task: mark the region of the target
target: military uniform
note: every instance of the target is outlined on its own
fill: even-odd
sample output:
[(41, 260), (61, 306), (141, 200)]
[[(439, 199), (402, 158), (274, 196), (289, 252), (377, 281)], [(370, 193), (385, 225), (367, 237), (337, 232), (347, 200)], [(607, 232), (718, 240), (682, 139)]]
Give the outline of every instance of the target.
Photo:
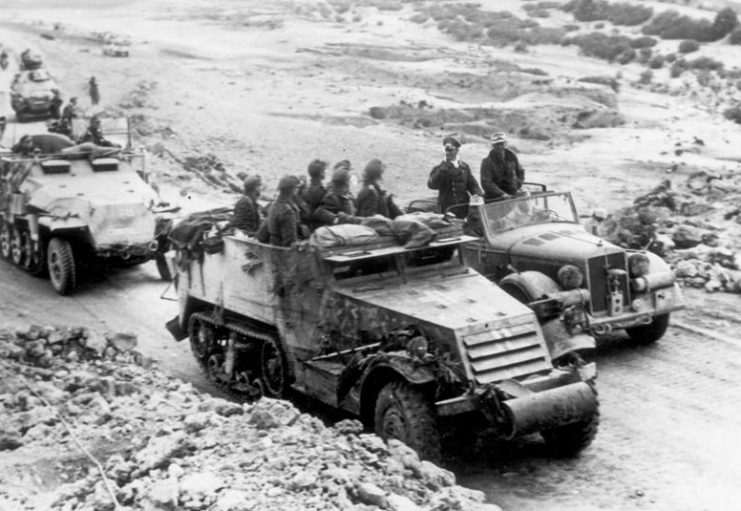
[(468, 203), (471, 195), (481, 195), (482, 191), (471, 171), (469, 165), (460, 160), (457, 167), (451, 162), (443, 161), (433, 168), (429, 177), (428, 188), (439, 191), (438, 202), (441, 214), (452, 205), (462, 204), (453, 210), (454, 214), (460, 218), (466, 217), (468, 213)]
[(231, 221), (232, 225), (248, 234), (254, 234), (258, 230), (260, 222), (260, 217), (257, 205), (250, 196), (244, 195), (240, 199), (235, 206), (234, 215)]
[(377, 214), (392, 219), (402, 214), (400, 209), (393, 201), (386, 191), (375, 183), (366, 183), (358, 194), (357, 201), (357, 216), (368, 217)]
[(298, 239), (299, 225), (299, 213), (298, 208), (292, 199), (287, 200), (279, 197), (272, 204), (268, 213), (267, 220), (267, 227), (269, 235), (269, 241), (271, 245), (282, 246), (284, 247), (289, 246)]
[(492, 150), (487, 157), (482, 160), (480, 171), (481, 184), (484, 190), (484, 198), (488, 200), (502, 199), (505, 195), (515, 195), (520, 189), (525, 178), (525, 174), (524, 170), (521, 166), (515, 153), (506, 148), (502, 157), (496, 151)]

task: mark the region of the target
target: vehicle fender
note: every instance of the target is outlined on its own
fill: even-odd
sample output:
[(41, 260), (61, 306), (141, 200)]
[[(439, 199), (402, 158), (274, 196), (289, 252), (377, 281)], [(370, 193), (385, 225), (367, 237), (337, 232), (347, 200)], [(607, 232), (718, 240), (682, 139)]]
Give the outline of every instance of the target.
[(649, 258), (649, 265), (650, 273), (657, 273), (661, 272), (672, 271), (670, 265), (663, 259), (658, 255), (650, 251), (646, 251), (642, 253)]
[[(360, 412), (361, 420), (366, 424), (372, 424), (376, 398), (382, 387), (391, 381), (402, 379), (415, 386), (425, 386), (436, 382), (436, 376), (431, 368), (405, 353), (378, 353), (368, 362), (352, 384), (347, 380), (338, 391), (338, 399), (344, 398), (351, 388), (357, 385), (360, 389)], [(339, 396), (342, 389), (343, 395)]]
[(66, 230), (87, 230), (87, 223), (81, 219), (76, 217), (56, 218), (45, 216), (39, 218), (39, 225), (46, 228), (53, 233), (55, 231)]
[(555, 281), (543, 273), (536, 271), (525, 271), (523, 272), (510, 274), (503, 278), (499, 283), (500, 287), (505, 288), (511, 286), (522, 291), (528, 301), (533, 301), (545, 298), (550, 294), (560, 292), (561, 288)]

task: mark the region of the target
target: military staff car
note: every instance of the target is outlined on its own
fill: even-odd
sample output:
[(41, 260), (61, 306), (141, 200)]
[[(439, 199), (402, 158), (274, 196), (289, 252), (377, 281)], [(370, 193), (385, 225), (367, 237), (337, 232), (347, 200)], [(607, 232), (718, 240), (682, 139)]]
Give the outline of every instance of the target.
[(440, 456), (440, 431), (444, 424), (464, 422), (494, 431), (503, 439), (539, 432), (556, 453), (573, 455), (587, 446), (595, 436), (598, 420), (598, 402), (594, 387), (595, 367), (575, 358), (554, 366), (535, 313), (466, 265), (458, 250), (476, 239), (463, 234), (459, 225), (436, 230), (436, 240), (416, 248), (407, 248), (388, 236), (364, 245), (327, 248), (310, 243), (284, 248), (263, 244), (242, 235), (207, 235), (212, 230), (197, 223), (194, 236), (176, 242), (175, 260), (179, 315), (167, 324), (176, 340), (188, 338), (193, 354), (215, 383), (255, 397), (283, 395), (290, 389), (357, 416), (383, 438), (395, 437), (405, 442), (426, 458), (435, 460)]
[(540, 191), (529, 195), (485, 204), (481, 200), (471, 205), (471, 222), (481, 238), (462, 247), (461, 252), (468, 263), (521, 302), (528, 304), (535, 311), (555, 350), (552, 355), (557, 358), (559, 340), (580, 332), (597, 336), (623, 328), (636, 342), (649, 343), (659, 340), (667, 330), (671, 313), (683, 307), (681, 293), (671, 268), (659, 256), (647, 251), (626, 250), (587, 232), (581, 224), (570, 193)]

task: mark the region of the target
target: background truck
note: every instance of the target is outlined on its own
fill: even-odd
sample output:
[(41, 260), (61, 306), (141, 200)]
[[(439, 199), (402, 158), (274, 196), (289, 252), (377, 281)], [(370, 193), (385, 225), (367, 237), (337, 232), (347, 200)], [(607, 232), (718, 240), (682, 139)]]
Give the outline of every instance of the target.
[(69, 294), (74, 290), (81, 272), (89, 264), (101, 259), (126, 265), (138, 264), (156, 258), (161, 277), (169, 279), (163, 255), (167, 247), (167, 233), (171, 220), (156, 193), (141, 177), (146, 175), (145, 153), (119, 148), (102, 148), (91, 145), (73, 146), (68, 138), (58, 134), (46, 133), (29, 136), (31, 146), (38, 149), (32, 154), (7, 152), (0, 155), (0, 255), (31, 274), (48, 275), (54, 289), (60, 294)]
[(459, 225), (436, 231), (436, 241), (410, 249), (387, 237), (363, 245), (325, 249), (310, 243), (280, 249), (240, 235), (208, 236), (208, 222), (173, 229), (179, 315), (167, 324), (176, 340), (189, 338), (192, 352), (215, 383), (255, 396), (281, 396), (290, 388), (357, 416), (381, 436), (401, 439), (429, 460), (440, 457), (440, 427), (452, 421), (494, 430), (503, 439), (539, 431), (556, 453), (575, 454), (592, 442), (598, 424), (598, 403), (594, 385), (594, 364), (583, 364), (578, 357), (562, 357), (559, 367), (554, 367), (535, 313), (466, 265), (460, 255), (459, 247), (476, 239), (462, 234)]

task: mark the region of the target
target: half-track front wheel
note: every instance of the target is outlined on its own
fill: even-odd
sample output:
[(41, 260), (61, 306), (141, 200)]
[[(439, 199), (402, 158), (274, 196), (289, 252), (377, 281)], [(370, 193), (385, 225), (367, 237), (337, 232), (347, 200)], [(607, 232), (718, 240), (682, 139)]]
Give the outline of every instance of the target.
[(0, 256), (5, 259), (10, 259), (11, 255), (11, 230), (12, 228), (10, 224), (0, 219)]
[(76, 287), (76, 273), (75, 262), (72, 247), (68, 241), (60, 238), (52, 238), (49, 243), (47, 251), (47, 264), (51, 283), (54, 288), (59, 294), (64, 295), (68, 294)]
[(10, 243), (11, 245), (11, 260), (15, 265), (25, 269), (31, 259), (32, 253), (31, 242), (30, 237), (26, 231), (21, 229), (14, 225), (11, 229)]
[(389, 383), (382, 388), (376, 400), (374, 418), (375, 432), (384, 439), (394, 438), (403, 442), (413, 449), (424, 459), (434, 462), (439, 462), (441, 458), (441, 443), (435, 414), (431, 403), (422, 392), (405, 382), (395, 381)]
[(631, 340), (643, 344), (650, 344), (655, 342), (662, 338), (668, 327), (671, 314), (667, 313), (666, 314), (658, 315), (654, 317), (651, 323), (625, 329)]
[(597, 432), (599, 421), (599, 411), (598, 409), (588, 418), (578, 422), (550, 430), (543, 431), (541, 434), (545, 441), (547, 447), (552, 454), (559, 457), (572, 457), (577, 455), (584, 449), (590, 445), (595, 437)]

